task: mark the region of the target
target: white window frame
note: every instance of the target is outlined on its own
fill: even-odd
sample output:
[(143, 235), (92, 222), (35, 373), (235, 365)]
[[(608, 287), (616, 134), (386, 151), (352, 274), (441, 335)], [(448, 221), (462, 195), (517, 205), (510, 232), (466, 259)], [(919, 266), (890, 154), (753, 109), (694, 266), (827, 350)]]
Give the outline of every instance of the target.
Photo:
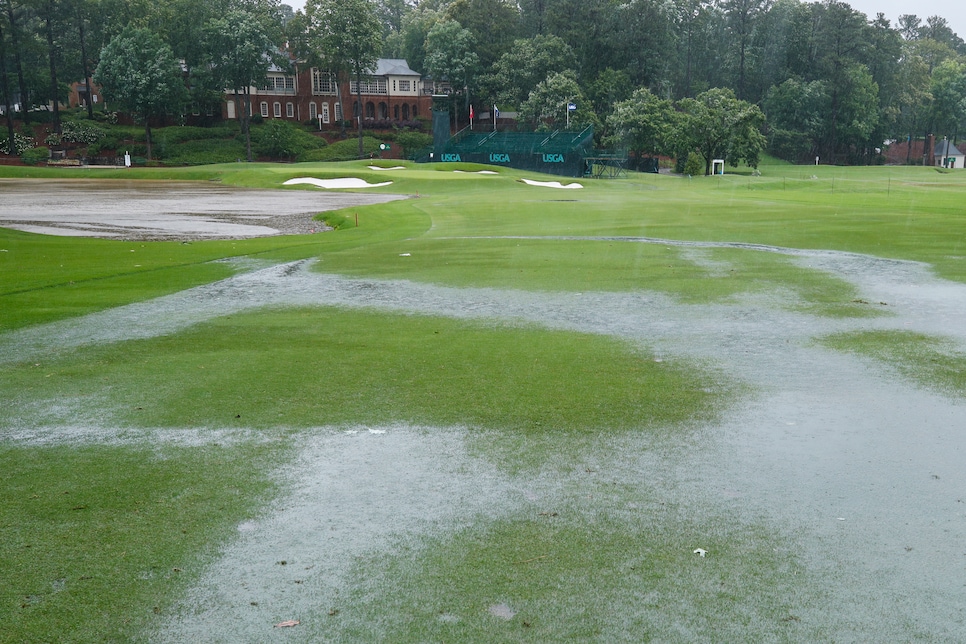
[(263, 100), (260, 104), (260, 113), (263, 118), (268, 118), (269, 114), (269, 110), (268, 103)]
[(281, 118), (281, 103), (277, 101), (273, 103), (273, 114), (275, 118)]
[(286, 102), (286, 118), (295, 118), (294, 104), (291, 102)]
[(309, 119), (316, 120), (318, 116), (318, 112), (317, 105), (314, 101), (311, 101), (308, 106), (309, 112)]
[(321, 106), (321, 116), (323, 124), (330, 124), (330, 119), (329, 102), (323, 102)]
[(312, 76), (312, 93), (316, 95), (332, 95), (336, 93), (336, 80), (333, 74), (326, 70), (320, 70), (313, 67)]

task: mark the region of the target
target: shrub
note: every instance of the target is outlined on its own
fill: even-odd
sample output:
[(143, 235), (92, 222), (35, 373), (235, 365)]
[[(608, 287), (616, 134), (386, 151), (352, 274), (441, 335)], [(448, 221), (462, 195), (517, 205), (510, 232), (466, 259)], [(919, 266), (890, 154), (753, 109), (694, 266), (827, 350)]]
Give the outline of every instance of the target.
[(684, 166), (683, 173), (690, 176), (700, 176), (704, 174), (705, 170), (705, 163), (701, 156), (695, 152), (691, 152), (688, 156)]
[(238, 128), (229, 126), (206, 127), (188, 126), (174, 126), (155, 129), (152, 135), (153, 140), (166, 144), (174, 144), (189, 141), (233, 138), (238, 134)]
[(85, 144), (93, 144), (100, 140), (105, 134), (103, 129), (94, 123), (87, 121), (73, 121), (65, 120), (62, 124), (62, 139), (64, 142)]
[(213, 163), (230, 163), (246, 157), (246, 153), (244, 143), (234, 139), (222, 140), (214, 139), (189, 141), (175, 146), (169, 146), (165, 161), (169, 165), (199, 165)]
[[(358, 138), (352, 138), (334, 143), (322, 149), (307, 151), (299, 155), (297, 160), (301, 162), (324, 161), (341, 161), (358, 159)], [(379, 153), (380, 140), (370, 137), (363, 137), (363, 143), (364, 157)]]
[(31, 165), (36, 165), (40, 163), (45, 162), (50, 158), (50, 150), (45, 146), (39, 146), (41, 147), (32, 148), (25, 151), (21, 154), (21, 160), (24, 164)]
[(396, 142), (402, 149), (404, 156), (408, 157), (412, 154), (423, 148), (430, 146), (433, 142), (433, 137), (424, 133), (413, 131), (400, 132), (396, 137)]
[(15, 132), (14, 137), (14, 149), (12, 152), (8, 149), (9, 141), (4, 131), (3, 137), (0, 141), (0, 152), (10, 155), (19, 156), (29, 149), (33, 146), (33, 141), (31, 138), (20, 133)]
[(288, 122), (280, 120), (272, 120), (260, 127), (252, 129), (252, 142), (254, 151), (260, 156), (266, 156), (272, 158), (293, 158), (309, 151), (322, 148), (326, 145), (324, 140), (309, 133), (300, 127)]

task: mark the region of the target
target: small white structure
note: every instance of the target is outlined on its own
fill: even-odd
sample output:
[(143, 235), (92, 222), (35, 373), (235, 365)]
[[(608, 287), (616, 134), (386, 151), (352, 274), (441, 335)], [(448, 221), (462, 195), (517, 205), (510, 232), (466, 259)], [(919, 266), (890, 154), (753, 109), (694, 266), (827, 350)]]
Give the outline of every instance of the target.
[(724, 175), (724, 159), (713, 159), (711, 167), (711, 175)]
[(966, 167), (966, 154), (958, 150), (956, 146), (948, 139), (944, 139), (936, 144), (934, 152), (936, 166), (948, 168), (962, 168)]

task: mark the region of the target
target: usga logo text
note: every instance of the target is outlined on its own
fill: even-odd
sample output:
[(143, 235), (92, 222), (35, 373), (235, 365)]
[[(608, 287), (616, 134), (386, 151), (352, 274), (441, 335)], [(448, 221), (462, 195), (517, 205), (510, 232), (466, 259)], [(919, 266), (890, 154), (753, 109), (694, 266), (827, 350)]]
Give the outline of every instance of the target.
[(441, 154), (441, 162), (459, 162), (462, 160), (460, 154)]
[(564, 163), (564, 156), (561, 154), (551, 154), (543, 153), (543, 163)]
[(510, 157), (508, 154), (494, 153), (489, 154), (489, 161), (492, 163), (510, 163)]

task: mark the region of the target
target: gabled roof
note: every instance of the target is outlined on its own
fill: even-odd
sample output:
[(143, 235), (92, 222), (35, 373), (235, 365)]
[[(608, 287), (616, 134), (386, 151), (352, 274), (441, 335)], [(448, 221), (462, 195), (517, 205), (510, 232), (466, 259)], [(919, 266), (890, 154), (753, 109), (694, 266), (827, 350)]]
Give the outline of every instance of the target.
[[(956, 148), (957, 147), (950, 142), (946, 141), (942, 141), (937, 143), (933, 154), (937, 157), (963, 156), (963, 153)], [(946, 148), (948, 143), (948, 149)]]
[(371, 74), (374, 76), (386, 76), (390, 75), (397, 76), (420, 76), (420, 74), (412, 70), (405, 59), (391, 59), (381, 58), (377, 60), (375, 71)]

